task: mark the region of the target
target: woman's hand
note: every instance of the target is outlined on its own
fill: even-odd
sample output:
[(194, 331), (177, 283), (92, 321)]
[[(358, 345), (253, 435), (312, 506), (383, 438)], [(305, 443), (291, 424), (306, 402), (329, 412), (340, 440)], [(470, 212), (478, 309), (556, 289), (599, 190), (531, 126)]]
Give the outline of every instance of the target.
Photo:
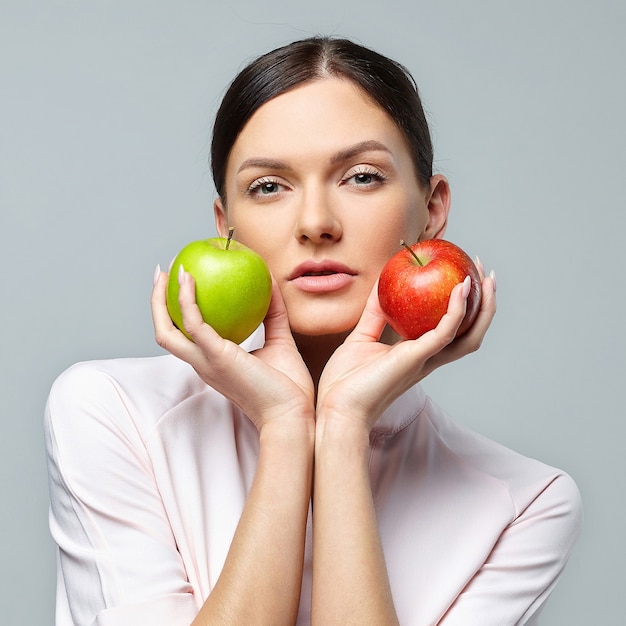
[(460, 338), (454, 338), (466, 311), (469, 279), (453, 289), (446, 313), (436, 328), (415, 340), (390, 345), (380, 342), (386, 323), (378, 301), (377, 284), (373, 288), (358, 325), (331, 357), (321, 375), (318, 390), (316, 415), (313, 520), (315, 531), (313, 553), (312, 623), (328, 623), (329, 614), (339, 624), (364, 623), (398, 624), (379, 531), (375, 505), (370, 482), (370, 432), (377, 419), (392, 401), (439, 366), (459, 358), (479, 347), (495, 313), (495, 285), (493, 276), (486, 278), (479, 267), (483, 291), (480, 311), (472, 327)]
[(495, 274), (485, 277), (483, 268), (479, 261), (478, 267), (482, 283), (482, 299), (479, 313), (471, 328), (459, 338), (455, 336), (465, 314), (467, 297), (469, 289), (469, 279), (454, 288), (451, 294), (447, 312), (436, 328), (415, 340), (401, 341), (392, 346), (379, 342), (385, 328), (385, 319), (378, 300), (376, 283), (373, 288), (361, 318), (354, 330), (332, 356), (322, 374), (318, 391), (317, 416), (356, 416), (367, 423), (368, 430), (391, 402), (438, 367), (461, 358), (479, 348), (495, 314), (496, 307), (495, 290)]
[(314, 418), (313, 383), (296, 347), (289, 326), (287, 313), (279, 290), (274, 280), (270, 306), (265, 321), (265, 343), (263, 348), (249, 353), (234, 343), (220, 337), (203, 319), (195, 301), (195, 281), (189, 273), (181, 272), (179, 300), (185, 328), (194, 341), (189, 340), (172, 322), (166, 307), (166, 287), (168, 275), (157, 270), (151, 302), (156, 341), (163, 348), (192, 366), (202, 380), (232, 401), (252, 420), (260, 431), (267, 421), (282, 418)]
[(306, 523), (311, 491), (314, 439), (314, 418), (313, 383), (293, 341), (281, 295), (274, 281), (271, 304), (265, 320), (266, 341), (264, 347), (251, 354), (231, 341), (221, 338), (202, 318), (195, 301), (195, 285), (191, 275), (181, 272), (179, 300), (185, 329), (194, 340), (190, 341), (171, 321), (166, 306), (167, 274), (158, 271), (151, 300), (156, 340), (158, 344), (193, 367), (202, 380), (232, 401), (253, 421), (259, 432), (259, 453), (254, 475), (241, 516), (220, 575), (192, 624), (262, 623), (283, 624), (295, 623), (299, 605), (304, 554)]

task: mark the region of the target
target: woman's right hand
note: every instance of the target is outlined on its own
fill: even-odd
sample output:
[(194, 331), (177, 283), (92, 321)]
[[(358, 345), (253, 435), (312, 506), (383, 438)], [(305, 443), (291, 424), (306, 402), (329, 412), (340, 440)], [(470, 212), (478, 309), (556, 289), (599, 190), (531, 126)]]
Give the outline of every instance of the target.
[(157, 269), (151, 303), (156, 342), (163, 348), (191, 365), (203, 381), (221, 393), (239, 407), (255, 424), (259, 432), (267, 422), (279, 419), (314, 419), (314, 392), (311, 377), (296, 347), (289, 325), (287, 313), (277, 283), (273, 280), (271, 303), (265, 319), (265, 345), (251, 354), (229, 340), (222, 339), (213, 328), (204, 322), (195, 300), (195, 281), (189, 273), (181, 272), (179, 300), (185, 329), (193, 341), (189, 340), (172, 322), (166, 307), (166, 289), (168, 274)]
[(281, 294), (274, 280), (270, 307), (264, 321), (266, 337), (264, 346), (252, 354), (221, 336), (203, 321), (195, 300), (194, 279), (187, 273), (181, 274), (179, 300), (185, 329), (194, 340), (189, 340), (172, 322), (166, 307), (166, 285), (169, 275), (158, 270), (151, 301), (156, 340), (158, 344), (193, 367), (202, 380), (236, 404), (259, 430), (259, 451), (255, 472), (240, 519), (219, 577), (206, 598), (193, 624), (269, 623), (276, 624), (294, 624), (298, 612), (303, 566), (307, 516), (310, 504), (315, 424), (313, 383), (293, 340)]
[(459, 359), (479, 349), (496, 311), (495, 274), (486, 277), (481, 263), (478, 269), (482, 283), (482, 296), (479, 313), (472, 325), (465, 334), (457, 338), (456, 334), (466, 312), (466, 303), (469, 290), (469, 277), (454, 288), (450, 296), (447, 312), (436, 327), (415, 340), (403, 340), (391, 345), (379, 341), (386, 326), (386, 319), (380, 306), (376, 284), (372, 290), (359, 323), (327, 363), (320, 381), (317, 403), (317, 418), (319, 424), (321, 415), (338, 415), (344, 418), (353, 415), (360, 417), (360, 422), (371, 428), (382, 413), (396, 398), (441, 366)]

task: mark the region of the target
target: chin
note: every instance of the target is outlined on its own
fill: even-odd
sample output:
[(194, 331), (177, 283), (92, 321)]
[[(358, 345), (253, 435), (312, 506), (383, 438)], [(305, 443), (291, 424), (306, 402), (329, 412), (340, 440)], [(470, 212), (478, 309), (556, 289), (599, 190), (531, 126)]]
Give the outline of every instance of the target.
[(296, 299), (285, 299), (285, 304), (292, 332), (308, 336), (317, 336), (345, 334), (351, 331), (357, 324), (363, 312), (366, 300), (361, 300), (360, 296), (308, 298), (303, 302)]
[(339, 320), (329, 316), (325, 319), (316, 319), (294, 320), (291, 324), (292, 334), (301, 336), (312, 337), (343, 336), (344, 337), (352, 331), (359, 319), (349, 319)]

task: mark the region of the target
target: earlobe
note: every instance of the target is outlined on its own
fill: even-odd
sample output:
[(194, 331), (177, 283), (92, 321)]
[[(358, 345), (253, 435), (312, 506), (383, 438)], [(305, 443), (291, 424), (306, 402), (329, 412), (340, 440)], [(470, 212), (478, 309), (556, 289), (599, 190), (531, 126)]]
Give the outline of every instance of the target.
[(427, 204), (428, 212), (428, 222), (424, 233), (426, 238), (443, 238), (446, 230), (450, 208), (451, 197), (449, 184), (445, 176), (438, 174), (431, 177), (430, 186), (430, 197)]
[(228, 221), (227, 212), (222, 202), (221, 198), (217, 198), (214, 203), (214, 212), (216, 229), (219, 236), (223, 237), (227, 237), (228, 233)]

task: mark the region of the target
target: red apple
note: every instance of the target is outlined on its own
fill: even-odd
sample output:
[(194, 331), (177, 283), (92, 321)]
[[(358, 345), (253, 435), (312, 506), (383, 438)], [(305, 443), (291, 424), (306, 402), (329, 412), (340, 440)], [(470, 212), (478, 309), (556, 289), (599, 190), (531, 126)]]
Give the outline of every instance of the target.
[(462, 282), (469, 274), (471, 283), (465, 316), (457, 332), (458, 337), (468, 330), (478, 314), (481, 298), (481, 283), (479, 273), (472, 259), (460, 248), (451, 242), (440, 239), (431, 239), (419, 242), (411, 246), (402, 243), (405, 247), (390, 259), (381, 272), (378, 288), (379, 302), (390, 326), (404, 339), (415, 339), (426, 332), (435, 328), (447, 310), (450, 294), (455, 285)]

